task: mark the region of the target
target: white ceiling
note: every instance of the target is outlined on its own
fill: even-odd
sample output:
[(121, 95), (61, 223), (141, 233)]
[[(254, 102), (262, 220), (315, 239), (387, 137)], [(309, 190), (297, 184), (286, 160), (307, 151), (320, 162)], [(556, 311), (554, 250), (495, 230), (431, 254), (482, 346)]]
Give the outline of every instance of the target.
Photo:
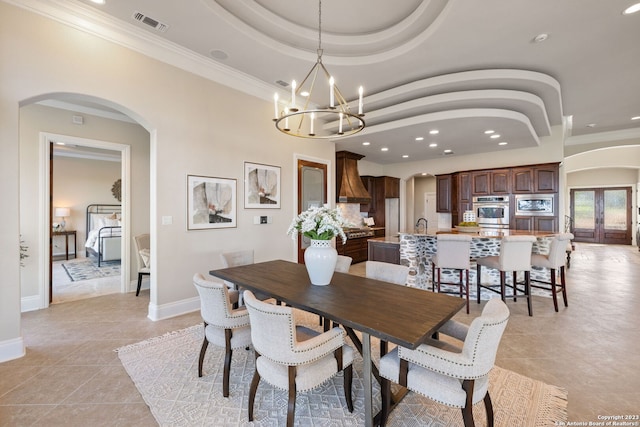
[[(367, 127), (359, 135), (334, 141), (337, 147), (365, 155), (367, 160), (383, 164), (439, 158), (445, 149), (453, 149), (453, 156), (534, 146), (567, 118), (573, 140), (605, 140), (619, 134), (640, 137), (640, 120), (630, 120), (640, 114), (640, 13), (624, 16), (621, 11), (638, 0), (402, 0), (324, 0), (322, 4), (322, 33), (323, 61), (348, 101), (355, 101), (360, 84), (365, 88), (364, 108)], [(106, 5), (95, 5), (89, 0), (5, 0), (14, 3), (23, 3), (55, 17), (57, 8), (103, 28), (152, 44), (197, 60), (199, 64), (218, 70), (230, 70), (244, 82), (245, 90), (267, 100), (265, 93), (279, 90), (282, 99), (289, 95), (276, 81), (302, 80), (315, 61), (318, 44), (318, 0), (192, 0), (188, 1), (148, 0), (106, 1)], [(132, 18), (136, 11), (166, 25), (164, 33)], [(541, 33), (549, 34), (547, 40), (538, 44), (532, 40)], [(491, 139), (483, 131), (493, 129), (501, 138)], [(432, 142), (439, 144), (435, 149), (427, 146)], [(507, 146), (497, 146), (500, 141), (508, 142)], [(428, 135), (435, 128), (440, 134)]]

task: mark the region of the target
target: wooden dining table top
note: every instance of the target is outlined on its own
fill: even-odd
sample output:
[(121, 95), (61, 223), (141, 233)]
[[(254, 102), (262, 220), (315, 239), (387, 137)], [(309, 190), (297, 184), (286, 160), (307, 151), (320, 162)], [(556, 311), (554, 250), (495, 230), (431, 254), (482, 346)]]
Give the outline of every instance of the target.
[(311, 285), (305, 265), (282, 260), (276, 260), (210, 271), (211, 275), (233, 283), (240, 287), (268, 295), (291, 306), (320, 315), (352, 329), (367, 333), (380, 339), (413, 349), (420, 345), (465, 305), (464, 299), (344, 273), (334, 273), (331, 284), (323, 286)]

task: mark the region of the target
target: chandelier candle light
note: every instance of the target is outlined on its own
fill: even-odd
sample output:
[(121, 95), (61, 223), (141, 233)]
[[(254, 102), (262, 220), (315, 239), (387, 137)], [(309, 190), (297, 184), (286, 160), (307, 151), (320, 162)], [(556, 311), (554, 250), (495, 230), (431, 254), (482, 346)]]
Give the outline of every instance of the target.
[[(280, 109), (279, 93), (274, 94), (274, 116), (273, 120), (277, 129), (286, 134), (304, 138), (334, 139), (339, 137), (352, 135), (362, 130), (365, 126), (363, 108), (363, 87), (359, 86), (358, 109), (357, 113), (352, 113), (348, 103), (336, 85), (334, 77), (330, 74), (322, 62), (323, 50), (321, 46), (321, 0), (319, 4), (318, 25), (318, 38), (317, 61), (299, 85), (294, 79), (291, 84), (291, 101)], [(321, 70), (328, 85), (329, 101), (327, 106), (310, 106), (313, 101), (313, 92), (318, 82), (318, 75)], [(305, 99), (299, 106), (296, 101), (297, 97)]]

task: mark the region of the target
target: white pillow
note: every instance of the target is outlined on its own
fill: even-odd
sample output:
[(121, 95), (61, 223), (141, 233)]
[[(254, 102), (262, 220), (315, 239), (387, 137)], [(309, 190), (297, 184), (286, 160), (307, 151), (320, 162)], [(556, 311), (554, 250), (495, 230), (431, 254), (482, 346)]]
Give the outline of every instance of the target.
[(104, 218), (103, 221), (103, 225), (104, 227), (119, 226), (119, 220), (115, 219), (108, 218)]

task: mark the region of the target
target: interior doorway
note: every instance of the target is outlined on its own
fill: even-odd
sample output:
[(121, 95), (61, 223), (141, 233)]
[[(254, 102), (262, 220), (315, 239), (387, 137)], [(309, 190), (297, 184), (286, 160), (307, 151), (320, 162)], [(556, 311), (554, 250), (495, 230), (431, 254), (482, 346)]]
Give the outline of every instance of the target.
[[(298, 203), (296, 215), (314, 206), (323, 206), (327, 201), (327, 191), (328, 183), (327, 164), (301, 159), (297, 159), (297, 197)], [(299, 235), (298, 238), (297, 255), (298, 263), (304, 263), (304, 252), (310, 243), (306, 237)]]
[[(52, 238), (53, 232), (52, 228), (54, 209), (52, 202), (53, 176), (53, 144), (60, 143), (89, 149), (115, 152), (120, 161), (121, 197), (122, 227), (120, 248), (121, 260), (118, 292), (127, 292), (129, 287), (130, 266), (128, 261), (130, 252), (129, 246), (126, 242), (130, 241), (130, 154), (130, 145), (82, 138), (65, 135), (53, 134), (42, 132), (40, 136), (40, 145), (42, 164), (41, 196), (42, 212), (40, 220), (44, 232), (42, 250), (41, 260), (46, 264), (41, 267), (45, 274), (39, 290), (43, 298), (42, 308), (47, 308), (53, 299), (53, 270), (52, 266), (53, 258)], [(76, 252), (79, 247), (84, 247), (84, 235), (76, 244)]]
[(601, 243), (606, 244), (621, 244), (630, 245), (632, 241), (631, 221), (632, 213), (631, 187), (613, 187), (609, 188), (594, 188), (574, 189), (570, 190), (571, 216), (573, 220), (573, 233), (577, 242)]

